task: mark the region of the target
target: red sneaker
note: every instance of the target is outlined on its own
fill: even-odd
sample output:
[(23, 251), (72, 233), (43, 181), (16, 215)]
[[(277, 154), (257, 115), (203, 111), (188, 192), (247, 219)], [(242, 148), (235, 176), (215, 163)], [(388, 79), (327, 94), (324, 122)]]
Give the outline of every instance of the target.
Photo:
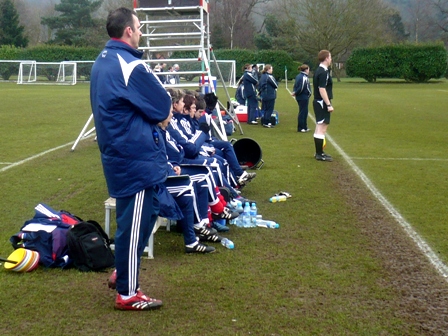
[(162, 302), (163, 301), (148, 297), (139, 290), (136, 295), (124, 301), (119, 293), (116, 299), (114, 308), (118, 310), (152, 310), (160, 308), (162, 306)]
[(108, 280), (108, 287), (111, 289), (116, 289), (116, 279), (117, 277), (116, 268), (111, 275)]

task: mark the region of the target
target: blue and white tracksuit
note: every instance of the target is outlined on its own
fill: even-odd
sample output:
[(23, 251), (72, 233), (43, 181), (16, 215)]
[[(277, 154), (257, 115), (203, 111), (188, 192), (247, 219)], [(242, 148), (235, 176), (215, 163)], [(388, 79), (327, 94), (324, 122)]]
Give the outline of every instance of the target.
[(254, 77), (251, 71), (247, 70), (244, 72), (243, 79), (244, 91), (247, 102), (248, 112), (248, 118), (247, 122), (250, 123), (256, 119), (257, 113), (258, 104), (256, 87), (258, 83), (258, 79)]
[(271, 74), (267, 73), (263, 73), (260, 80), (259, 88), (262, 101), (262, 109), (264, 110), (264, 114), (262, 120), (262, 124), (267, 125), (270, 121), (271, 116), (274, 110), (275, 100), (276, 100), (277, 92), (278, 85), (275, 79)]
[(158, 185), (164, 182), (168, 174), (168, 169), (164, 142), (159, 140), (162, 135), (159, 133), (157, 124), (168, 117), (171, 107), (171, 99), (157, 77), (141, 59), (144, 53), (117, 39), (111, 39), (97, 58), (92, 68), (90, 90), (90, 97), (104, 173), (109, 193), (116, 201), (117, 230), (115, 240), (115, 252), (117, 275), (117, 292), (123, 295), (133, 295), (139, 287), (138, 282), (140, 259), (151, 233), (159, 212), (159, 204), (157, 194)]
[(209, 159), (185, 159), (183, 149), (170, 134), (170, 131), (164, 130), (160, 130), (164, 136), (163, 138), (166, 142), (167, 153), (168, 159), (173, 166), (177, 165), (181, 167), (181, 174), (188, 174), (191, 180), (195, 183), (196, 193), (196, 199), (197, 207), (195, 207), (194, 216), (195, 214), (194, 223), (200, 226), (208, 223), (208, 205), (212, 206), (218, 203), (219, 201), (215, 191), (216, 185), (213, 175), (212, 167), (209, 166)]

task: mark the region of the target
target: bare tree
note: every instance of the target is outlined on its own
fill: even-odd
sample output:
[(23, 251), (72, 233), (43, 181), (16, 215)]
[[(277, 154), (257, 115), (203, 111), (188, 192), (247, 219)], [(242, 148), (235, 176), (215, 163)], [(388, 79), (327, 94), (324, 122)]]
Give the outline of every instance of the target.
[(253, 38), (255, 30), (252, 16), (257, 6), (268, 2), (272, 0), (216, 0), (210, 4), (211, 22), (212, 20), (213, 25), (219, 25), (222, 29), (223, 36), (228, 40), (229, 46), (232, 50), (234, 47), (245, 48), (249, 48), (253, 46)]
[(384, 21), (386, 17), (387, 8), (381, 0), (282, 0), (284, 8), (289, 8), (285, 13), (290, 22), (295, 22), (295, 26), (291, 28), (290, 33), (294, 35), (296, 39), (305, 50), (309, 52), (314, 53), (322, 49), (328, 49), (335, 55), (343, 54), (348, 50), (358, 45), (365, 45), (377, 40), (380, 35), (384, 32)]
[(29, 46), (33, 46), (40, 43), (48, 41), (50, 36), (50, 33), (47, 28), (41, 25), (40, 21), (42, 16), (50, 16), (55, 15), (54, 5), (57, 3), (57, 0), (41, 0), (38, 2), (26, 0), (14, 0), (15, 5), (19, 14), (20, 22), (25, 28), (25, 32), (29, 39)]
[(435, 10), (436, 18), (436, 26), (443, 31), (442, 36), (442, 37), (445, 42), (446, 45), (448, 45), (448, 0), (432, 0), (432, 3)]
[(411, 40), (417, 43), (423, 41), (432, 40), (437, 39), (438, 33), (433, 29), (437, 26), (434, 21), (434, 8), (432, 5), (431, 0), (410, 0), (408, 4), (407, 11), (409, 16), (409, 20), (407, 25), (410, 35)]
[(382, 0), (279, 0), (275, 14), (279, 19), (285, 21), (288, 27), (288, 34), (293, 37), (298, 45), (311, 55), (317, 55), (319, 50), (326, 49), (332, 53), (335, 63), (354, 47), (370, 45), (384, 40), (387, 30), (386, 21), (388, 17), (389, 9)]

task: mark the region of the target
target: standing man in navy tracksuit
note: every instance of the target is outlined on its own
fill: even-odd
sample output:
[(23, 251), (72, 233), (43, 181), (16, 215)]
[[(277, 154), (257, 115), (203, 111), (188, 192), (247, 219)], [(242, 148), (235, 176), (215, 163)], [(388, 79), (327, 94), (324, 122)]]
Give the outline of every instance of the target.
[(252, 71), (252, 65), (247, 63), (244, 67), (245, 73), (244, 71), (243, 80), (244, 90), (247, 101), (248, 118), (247, 123), (256, 125), (257, 123), (256, 119), (257, 113), (257, 109), (258, 105), (256, 87), (258, 83), (258, 79), (253, 76)]
[(140, 261), (145, 246), (151, 234), (159, 212), (158, 185), (164, 182), (168, 174), (168, 168), (164, 143), (157, 124), (168, 117), (171, 107), (171, 98), (147, 64), (141, 60), (143, 52), (137, 50), (141, 36), (140, 25), (136, 13), (126, 8), (120, 8), (109, 13), (107, 20), (107, 31), (111, 38), (96, 60), (92, 69), (90, 93), (91, 105), (94, 117), (97, 136), (105, 178), (110, 196), (116, 198), (116, 215), (117, 227), (115, 243), (116, 270), (109, 279), (109, 286), (116, 289), (118, 293), (115, 303), (115, 309), (126, 310), (148, 310), (158, 308), (163, 304), (160, 300), (147, 297), (141, 290), (138, 282)]

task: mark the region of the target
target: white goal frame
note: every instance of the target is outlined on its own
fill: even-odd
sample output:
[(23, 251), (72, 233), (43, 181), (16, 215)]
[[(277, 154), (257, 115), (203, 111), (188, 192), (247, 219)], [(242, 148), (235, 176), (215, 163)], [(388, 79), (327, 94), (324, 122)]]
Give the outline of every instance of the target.
[[(18, 75), (17, 84), (25, 84), (48, 85), (75, 85), (77, 81), (77, 63), (68, 61), (58, 62), (47, 62), (25, 61), (21, 61), (19, 67), (19, 71)], [(43, 67), (47, 65), (50, 66), (58, 66), (58, 72), (55, 80), (39, 80), (38, 75), (38, 67), (41, 66)], [(72, 69), (71, 73), (66, 69), (69, 65)], [(29, 69), (25, 67), (29, 65)]]
[[(17, 84), (24, 84), (24, 80), (24, 76), (27, 76), (28, 79), (25, 82), (26, 83), (31, 83), (36, 82), (37, 77), (36, 72), (36, 61), (21, 61), (19, 65), (19, 71), (18, 75)], [(30, 66), (29, 71), (25, 71), (28, 72), (24, 74), (24, 65), (28, 65)]]
[(230, 73), (228, 73), (228, 79), (229, 77), (228, 83), (225, 83), (229, 86), (233, 88), (235, 88), (237, 87), (236, 82), (236, 61), (234, 60), (216, 60), (218, 67), (220, 63), (229, 63), (231, 64), (230, 69)]

